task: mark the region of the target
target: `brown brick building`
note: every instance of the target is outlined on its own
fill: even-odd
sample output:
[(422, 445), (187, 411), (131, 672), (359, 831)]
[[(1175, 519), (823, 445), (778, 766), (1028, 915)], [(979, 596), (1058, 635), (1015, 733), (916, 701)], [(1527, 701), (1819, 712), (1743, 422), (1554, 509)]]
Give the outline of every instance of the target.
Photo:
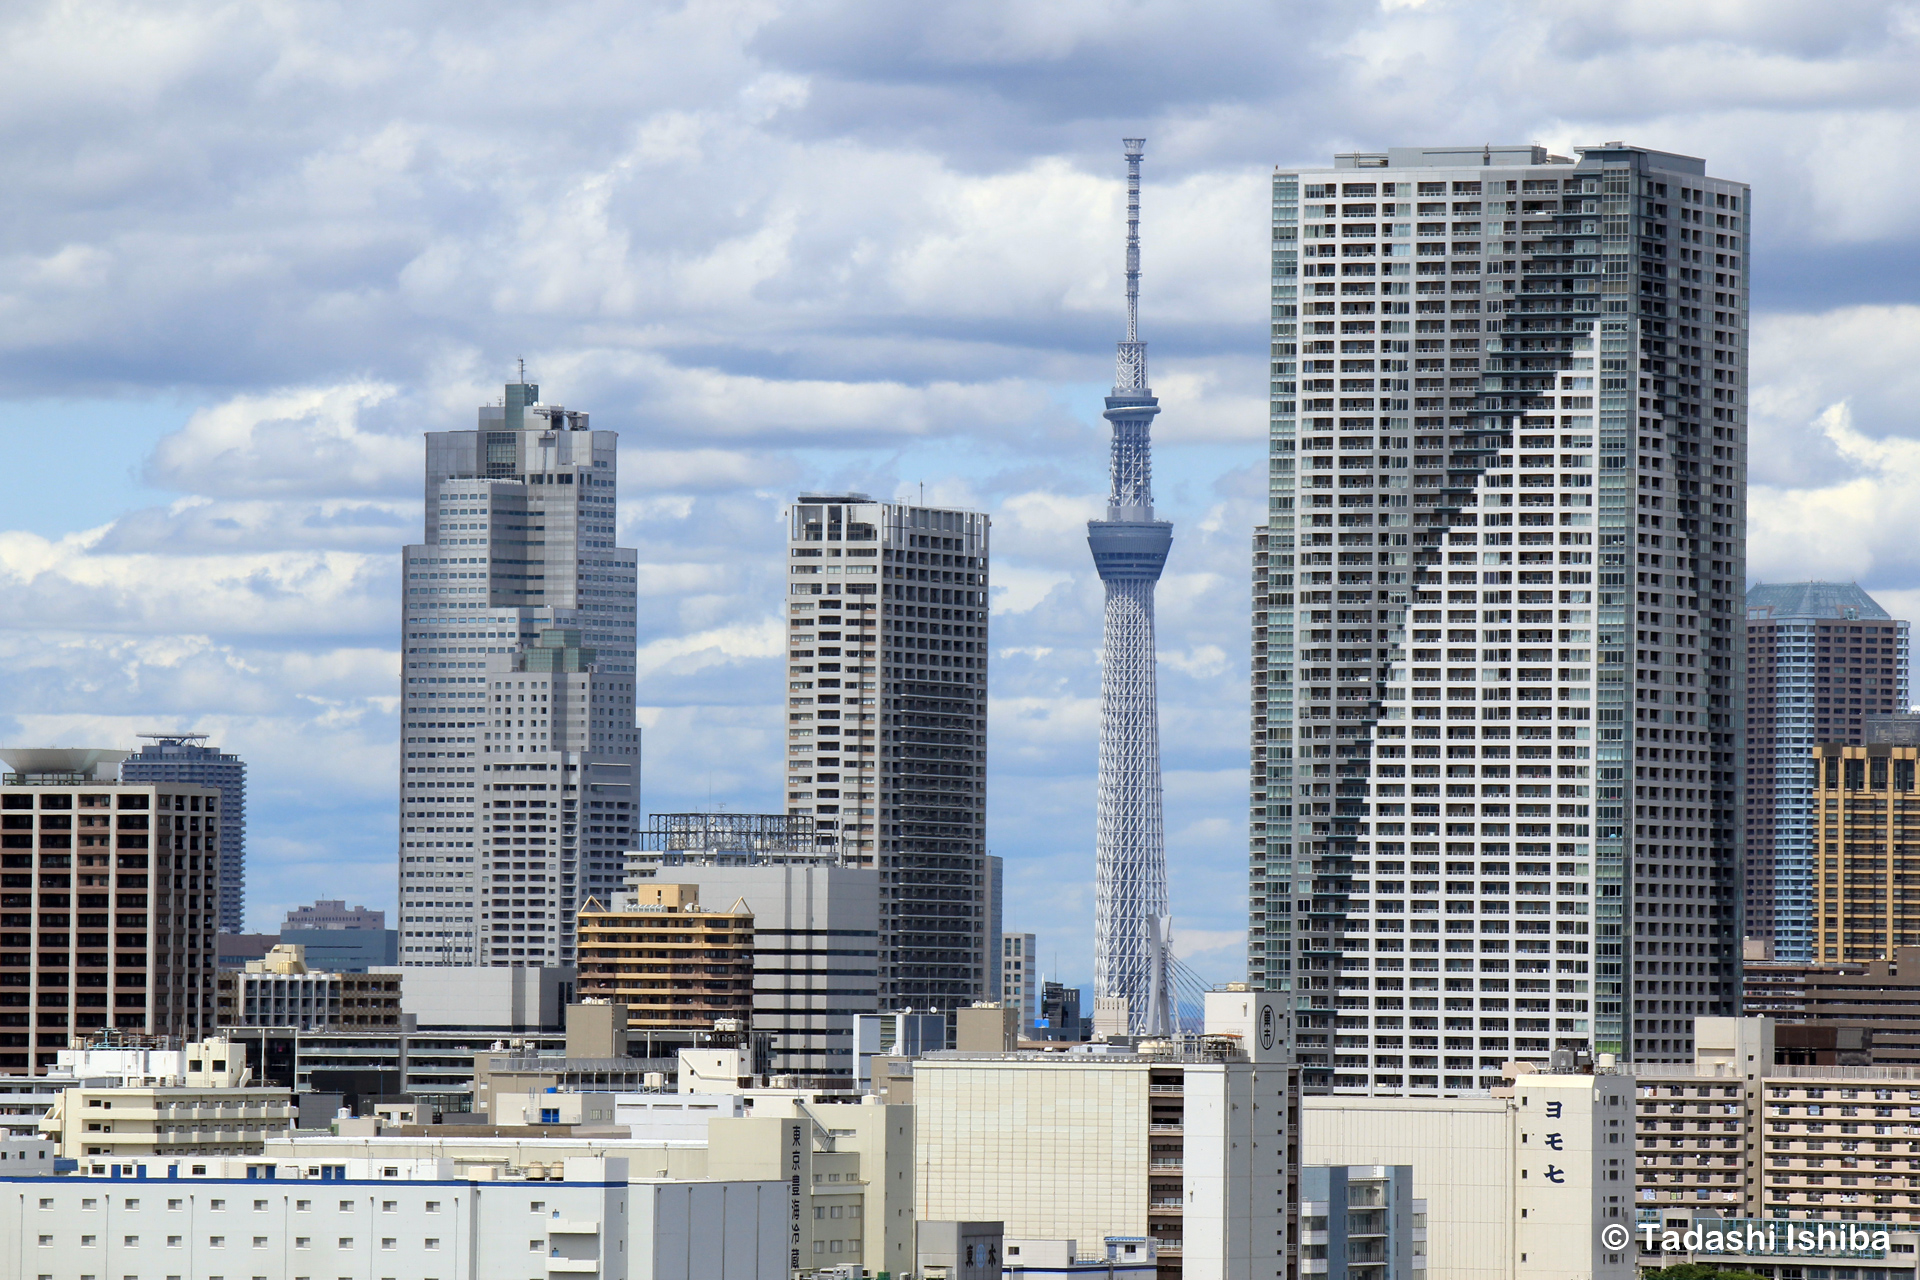
[(120, 784), (112, 780), (123, 751), (14, 748), (3, 753), (9, 770), (0, 781), (0, 1069), (17, 1070), (53, 1065), (58, 1051), (106, 1030), (149, 1036), (195, 1036), (214, 1028), (215, 938), (218, 908), (219, 789), (187, 783)]
[(1782, 1062), (1891, 1065), (1920, 1068), (1920, 946), (1898, 946), (1892, 959), (1852, 962), (1783, 962), (1749, 957), (1744, 967), (1743, 1013), (1775, 1019)]

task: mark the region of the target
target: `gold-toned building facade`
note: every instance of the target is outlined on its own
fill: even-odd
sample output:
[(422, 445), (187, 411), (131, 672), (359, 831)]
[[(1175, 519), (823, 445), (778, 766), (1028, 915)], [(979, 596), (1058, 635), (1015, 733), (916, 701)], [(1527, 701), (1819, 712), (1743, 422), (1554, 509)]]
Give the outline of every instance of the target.
[(1896, 946), (1920, 944), (1920, 795), (1915, 789), (1920, 744), (1871, 743), (1863, 746), (1815, 745), (1818, 882), (1815, 938), (1818, 958), (1828, 960), (1878, 960), (1890, 958)]

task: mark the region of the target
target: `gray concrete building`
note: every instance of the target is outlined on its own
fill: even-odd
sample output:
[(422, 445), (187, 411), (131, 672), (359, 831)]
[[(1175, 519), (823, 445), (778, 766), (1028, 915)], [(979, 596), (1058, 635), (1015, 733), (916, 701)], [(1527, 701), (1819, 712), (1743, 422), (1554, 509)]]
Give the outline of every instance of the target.
[(575, 955), (575, 913), (585, 895), (616, 889), (639, 801), (640, 733), (634, 719), (635, 552), (616, 546), (617, 434), (589, 429), (588, 414), (541, 402), (537, 384), (508, 383), (501, 404), (480, 407), (478, 429), (427, 433), (424, 541), (405, 548), (400, 851), (401, 965), (572, 965)]
[(1341, 1092), (1488, 1088), (1507, 1060), (1541, 1061), (1563, 1046), (1654, 1060), (1689, 1058), (1693, 1018), (1735, 1010), (1739, 981), (1745, 488), (1750, 191), (1693, 158), (1608, 142), (1559, 158), (1536, 146), (1415, 147), (1339, 156), (1330, 169), (1275, 172), (1272, 193), (1269, 520), (1255, 533), (1249, 972), (1254, 984), (1294, 992), (1305, 1082)]
[(991, 985), (988, 945), (991, 900), (985, 826), (990, 520), (978, 512), (875, 501), (863, 494), (804, 496), (790, 509), (786, 614), (788, 637), (788, 814), (813, 819), (818, 840), (881, 872), (880, 1000), (883, 1008), (957, 1009), (985, 997)]
[(221, 790), (220, 823), (220, 870), (218, 926), (221, 933), (239, 933), (245, 930), (247, 764), (237, 755), (206, 745), (209, 735), (189, 733), (150, 733), (138, 735), (148, 741), (141, 749), (120, 763), (120, 780), (130, 783), (185, 782), (217, 787)]
[[(657, 814), (654, 828), (628, 857), (629, 889), (660, 883), (696, 886), (701, 902), (718, 907), (744, 901), (754, 917), (752, 1031), (771, 1036), (769, 1072), (810, 1082), (805, 1087), (852, 1089), (856, 1065), (854, 1028), (856, 1016), (878, 1012), (881, 872), (858, 858), (823, 852), (811, 843), (811, 825), (784, 815)], [(764, 838), (739, 838), (748, 823)]]

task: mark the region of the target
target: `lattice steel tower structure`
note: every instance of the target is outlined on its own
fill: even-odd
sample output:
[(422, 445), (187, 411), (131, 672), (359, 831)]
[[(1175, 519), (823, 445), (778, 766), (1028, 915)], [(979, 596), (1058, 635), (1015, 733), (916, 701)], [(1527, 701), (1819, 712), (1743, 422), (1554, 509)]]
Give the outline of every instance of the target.
[(1127, 332), (1118, 346), (1116, 383), (1103, 415), (1112, 425), (1109, 500), (1105, 520), (1089, 521), (1089, 545), (1106, 590), (1099, 755), (1096, 891), (1096, 1012), (1103, 1001), (1124, 1000), (1128, 1031), (1138, 1035), (1169, 1031), (1168, 904), (1158, 729), (1154, 596), (1172, 540), (1172, 523), (1153, 519), (1149, 430), (1160, 405), (1148, 386), (1146, 344), (1137, 337), (1140, 166), (1145, 139), (1125, 139), (1128, 170)]

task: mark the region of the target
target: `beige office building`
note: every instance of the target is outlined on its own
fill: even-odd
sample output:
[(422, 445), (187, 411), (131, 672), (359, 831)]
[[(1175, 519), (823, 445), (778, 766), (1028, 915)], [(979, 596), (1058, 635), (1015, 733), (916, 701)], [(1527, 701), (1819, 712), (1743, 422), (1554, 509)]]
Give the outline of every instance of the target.
[(202, 1156), (240, 1156), (260, 1153), (268, 1139), (285, 1135), (293, 1126), (298, 1112), (288, 1089), (251, 1086), (242, 1048), (223, 1040), (211, 1039), (187, 1045), (181, 1052), (183, 1071), (154, 1083), (106, 1087), (83, 1083), (63, 1091), (40, 1123), (41, 1136), (58, 1141), (60, 1157), (85, 1161), (83, 1172), (93, 1172), (92, 1163), (146, 1162)]
[(1086, 1052), (935, 1053), (913, 1062), (917, 1217), (927, 1221), (1003, 1221), (1008, 1240), (1075, 1240), (1086, 1247), (1109, 1237), (1149, 1237), (1158, 1248), (1159, 1274), (1243, 1280), (1292, 1275), (1299, 1166), (1296, 1147), (1297, 1073), (1291, 1064), (1284, 995), (1241, 990), (1208, 993), (1205, 1036), (1139, 1043), (1136, 1051)]
[(1632, 1080), (1621, 1075), (1524, 1071), (1511, 1084), (1487, 1095), (1446, 1098), (1313, 1096), (1303, 1100), (1302, 1161), (1307, 1164), (1410, 1165), (1416, 1190), (1427, 1203), (1426, 1275), (1436, 1280), (1632, 1280), (1636, 1263), (1631, 1247), (1605, 1248), (1600, 1239), (1605, 1226), (1634, 1227)]

